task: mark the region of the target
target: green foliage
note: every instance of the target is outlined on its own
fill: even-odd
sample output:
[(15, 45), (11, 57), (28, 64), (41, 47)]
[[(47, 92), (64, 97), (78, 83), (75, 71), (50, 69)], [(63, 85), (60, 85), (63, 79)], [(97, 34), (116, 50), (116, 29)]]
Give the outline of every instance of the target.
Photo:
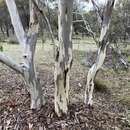
[(130, 54), (128, 57), (128, 62), (130, 62)]
[(130, 32), (130, 28), (129, 30), (130, 26), (130, 1), (128, 0), (119, 0), (119, 1), (116, 6), (115, 9), (114, 11), (113, 9), (113, 13), (111, 21), (110, 32), (110, 40), (111, 42), (115, 42), (117, 43), (120, 39), (121, 43), (123, 41), (125, 41), (129, 39)]
[(8, 43), (11, 44), (19, 44), (19, 43), (15, 37), (11, 37), (8, 39)]
[(94, 11), (89, 11), (91, 12), (87, 13), (85, 17), (86, 17), (86, 19), (88, 22), (92, 30), (97, 36), (98, 37), (100, 33), (100, 26), (98, 22), (97, 23), (98, 19)]
[(95, 80), (95, 87), (96, 91), (102, 92), (106, 92), (107, 91), (107, 87), (106, 84), (99, 80)]
[(3, 46), (0, 46), (0, 51), (3, 51)]
[[(130, 109), (130, 96), (126, 95), (124, 96), (122, 96), (120, 100), (121, 103), (125, 105), (129, 105), (128, 106)], [(129, 110), (129, 111), (130, 111), (130, 110)]]

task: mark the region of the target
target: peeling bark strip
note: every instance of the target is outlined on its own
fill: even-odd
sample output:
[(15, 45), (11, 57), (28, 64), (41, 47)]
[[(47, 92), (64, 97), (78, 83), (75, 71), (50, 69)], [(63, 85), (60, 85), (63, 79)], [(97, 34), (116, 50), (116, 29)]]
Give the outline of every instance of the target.
[(1, 61), (7, 65), (15, 70), (18, 70), (23, 76), (31, 96), (31, 109), (39, 109), (43, 103), (42, 96), (42, 91), (40, 83), (40, 80), (37, 78), (35, 70), (34, 59), (35, 50), (37, 39), (39, 25), (37, 15), (38, 17), (36, 8), (34, 5), (31, 0), (29, 1), (30, 9), (30, 24), (28, 33), (26, 34), (23, 28), (18, 12), (15, 1), (13, 0), (5, 0), (8, 8), (13, 26), (17, 37), (20, 44), (22, 45), (23, 49), (21, 49), (23, 52), (23, 62), (21, 66), (18, 65), (8, 58), (5, 59), (1, 57), (3, 55), (0, 55), (0, 61)]
[(55, 82), (55, 110), (59, 117), (62, 113), (67, 113), (68, 109), (67, 104), (68, 106), (69, 98), (69, 87), (70, 71), (72, 64), (72, 16), (73, 0), (59, 0), (59, 10), (58, 17), (59, 35), (59, 48), (57, 49), (57, 53), (55, 63), (55, 70), (54, 74)]
[(87, 80), (87, 82), (85, 92), (85, 103), (87, 103), (87, 96), (88, 98), (88, 105), (92, 105), (93, 101), (92, 103), (93, 92), (94, 86), (94, 81), (96, 74), (103, 64), (104, 60), (106, 56), (106, 50), (108, 43), (108, 33), (110, 21), (111, 16), (115, 0), (108, 0), (105, 10), (103, 15), (102, 24), (101, 32), (99, 40), (99, 47), (100, 45), (98, 52), (98, 54), (95, 64), (93, 64), (93, 65), (90, 69), (88, 73)]

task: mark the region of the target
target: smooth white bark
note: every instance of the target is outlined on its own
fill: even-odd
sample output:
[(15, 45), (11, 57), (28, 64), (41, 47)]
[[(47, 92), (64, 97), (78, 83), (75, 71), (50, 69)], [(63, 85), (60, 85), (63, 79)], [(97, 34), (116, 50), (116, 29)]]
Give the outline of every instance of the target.
[(96, 61), (89, 71), (88, 73), (87, 80), (86, 88), (85, 93), (85, 103), (87, 103), (87, 98), (88, 100), (88, 105), (90, 105), (91, 106), (93, 102), (92, 98), (93, 96), (94, 84), (94, 80), (96, 75), (98, 71), (101, 67), (103, 64), (104, 60), (106, 56), (106, 49), (109, 42), (108, 41), (108, 33), (110, 21), (111, 16), (115, 0), (108, 0), (106, 8), (104, 12), (102, 24), (101, 34), (100, 35), (99, 42), (99, 46), (100, 46), (98, 51), (98, 55)]
[(2, 52), (0, 52), (0, 62), (1, 62), (6, 65), (13, 69), (14, 70), (22, 74), (23, 74), (23, 70), (20, 64), (16, 63), (13, 59)]
[[(39, 109), (43, 103), (42, 95), (42, 91), (40, 83), (40, 81), (37, 77), (36, 75), (35, 68), (34, 58), (35, 50), (37, 39), (39, 25), (38, 20), (37, 8), (35, 6), (32, 2), (31, 0), (29, 1), (30, 9), (30, 21), (29, 30), (27, 34), (25, 32), (22, 25), (18, 12), (15, 1), (13, 0), (6, 0), (6, 2), (9, 12), (14, 29), (14, 30), (19, 42), (22, 46), (21, 50), (23, 51), (23, 56), (22, 54), (23, 59), (23, 63), (21, 64), (21, 68), (18, 68), (18, 65), (8, 58), (6, 56), (4, 60), (3, 60), (1, 56), (1, 58), (5, 64), (6, 64), (10, 67), (18, 70), (23, 72), (23, 76), (31, 96), (31, 109)], [(8, 59), (8, 63), (7, 61)]]
[(11, 19), (12, 24), (14, 28), (17, 38), (19, 42), (22, 46), (26, 44), (26, 34), (24, 30), (19, 16), (15, 1), (13, 0), (5, 0), (6, 4), (8, 8)]

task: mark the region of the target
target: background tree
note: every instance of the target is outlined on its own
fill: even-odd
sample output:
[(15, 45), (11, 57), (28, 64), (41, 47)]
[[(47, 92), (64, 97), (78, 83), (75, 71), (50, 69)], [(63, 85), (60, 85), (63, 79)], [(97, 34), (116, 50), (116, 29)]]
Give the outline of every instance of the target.
[(121, 43), (125, 43), (129, 40), (130, 30), (129, 32), (130, 28), (130, 1), (126, 0), (125, 1), (121, 0), (119, 0), (117, 3), (113, 12), (111, 24), (110, 31), (110, 40), (115, 43), (115, 42), (119, 44), (118, 45)]

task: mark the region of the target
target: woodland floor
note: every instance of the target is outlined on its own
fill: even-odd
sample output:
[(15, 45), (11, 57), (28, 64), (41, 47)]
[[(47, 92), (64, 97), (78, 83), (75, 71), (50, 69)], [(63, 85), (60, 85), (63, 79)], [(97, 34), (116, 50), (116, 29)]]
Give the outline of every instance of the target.
[[(53, 104), (54, 96), (54, 81), (53, 76), (54, 64), (52, 54), (52, 50), (47, 48), (51, 45), (45, 45), (44, 49), (40, 47), (37, 48), (36, 57), (37, 68), (42, 85), (43, 95), (46, 102), (44, 106), (38, 111), (34, 111), (30, 110), (30, 97), (26, 89), (25, 85), (21, 76), (16, 73), (12, 70), (3, 65), (0, 68), (0, 130), (130, 130), (130, 70), (125, 71), (121, 71), (116, 73), (112, 70), (107, 69), (98, 73), (97, 78), (96, 88), (94, 94), (94, 103), (93, 108), (89, 109), (88, 107), (84, 105), (83, 100), (86, 77), (89, 68), (81, 64), (82, 60), (86, 55), (84, 51), (74, 50), (74, 61), (73, 66), (71, 71), (70, 90), (70, 100), (69, 111), (67, 115), (64, 115), (60, 118), (57, 117), (54, 111), (54, 102)], [(5, 46), (5, 51), (14, 56), (14, 58), (20, 63), (20, 49), (15, 45), (10, 45), (10, 47)]]

